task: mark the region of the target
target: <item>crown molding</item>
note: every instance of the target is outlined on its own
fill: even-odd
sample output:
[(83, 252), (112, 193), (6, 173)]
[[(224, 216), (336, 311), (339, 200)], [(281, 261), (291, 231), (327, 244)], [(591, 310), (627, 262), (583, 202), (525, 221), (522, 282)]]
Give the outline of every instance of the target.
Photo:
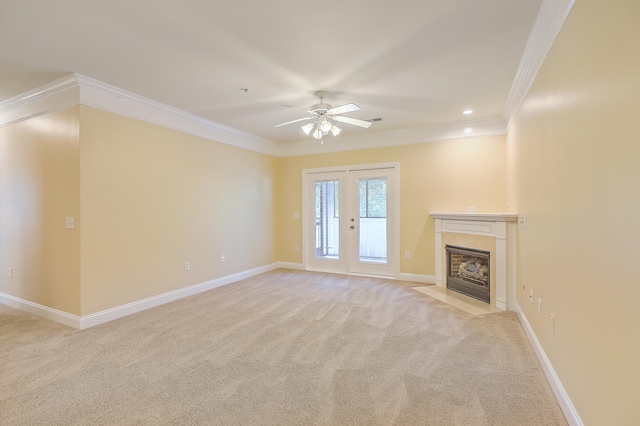
[(0, 127), (11, 125), (31, 118), (54, 112), (58, 110), (64, 109), (79, 103), (80, 93), (79, 87), (75, 75), (71, 74), (64, 77), (4, 101), (0, 103)]
[(71, 74), (62, 78), (0, 103), (0, 127), (9, 125), (79, 104), (85, 105), (169, 128), (215, 141), (266, 154), (276, 156), (279, 147), (275, 142), (249, 134), (161, 103), (157, 102), (78, 74)]
[(276, 155), (278, 145), (273, 141), (255, 136), (170, 106), (149, 99), (84, 76), (76, 74), (80, 90), (80, 103), (89, 106), (130, 117), (215, 141), (262, 153), (270, 155)]
[[(324, 139), (323, 143), (313, 138), (282, 144), (277, 156), (284, 157), (377, 148), (405, 145), (417, 144), (464, 138), (502, 135), (506, 134), (506, 123), (500, 116), (491, 118), (471, 120), (412, 128), (378, 132), (366, 133), (345, 137), (341, 136), (337, 138), (329, 137)], [(464, 129), (471, 129), (469, 134)]]
[(530, 35), (501, 115), (506, 123), (506, 129), (508, 130), (520, 107), (534, 82), (537, 75), (576, 0), (543, 0), (542, 4)]

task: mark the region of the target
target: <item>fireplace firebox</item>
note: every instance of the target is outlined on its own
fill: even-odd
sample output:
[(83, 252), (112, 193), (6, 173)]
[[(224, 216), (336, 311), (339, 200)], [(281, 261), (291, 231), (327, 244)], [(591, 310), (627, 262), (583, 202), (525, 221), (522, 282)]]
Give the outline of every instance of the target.
[(447, 270), (446, 281), (446, 285), (447, 289), (461, 293), (490, 304), (490, 253), (487, 251), (478, 250), (470, 248), (446, 245), (446, 266)]

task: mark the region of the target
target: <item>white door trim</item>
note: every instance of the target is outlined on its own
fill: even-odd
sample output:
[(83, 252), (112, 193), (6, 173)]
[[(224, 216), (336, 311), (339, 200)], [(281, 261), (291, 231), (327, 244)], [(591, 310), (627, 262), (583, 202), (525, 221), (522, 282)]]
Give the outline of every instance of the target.
[(393, 275), (387, 278), (400, 279), (400, 166), (399, 162), (391, 162), (387, 163), (380, 163), (330, 167), (305, 169), (302, 170), (302, 219), (301, 224), (302, 228), (302, 270), (310, 270), (309, 257), (314, 253), (309, 253), (308, 246), (313, 239), (309, 228), (306, 224), (311, 211), (309, 211), (310, 199), (315, 194), (310, 194), (306, 187), (307, 176), (314, 174), (337, 172), (349, 172), (354, 171), (384, 169), (393, 169), (395, 174), (394, 183), (394, 189), (391, 202), (394, 203), (395, 213), (393, 218), (389, 222), (388, 226), (390, 227), (389, 238), (389, 264), (392, 265)]

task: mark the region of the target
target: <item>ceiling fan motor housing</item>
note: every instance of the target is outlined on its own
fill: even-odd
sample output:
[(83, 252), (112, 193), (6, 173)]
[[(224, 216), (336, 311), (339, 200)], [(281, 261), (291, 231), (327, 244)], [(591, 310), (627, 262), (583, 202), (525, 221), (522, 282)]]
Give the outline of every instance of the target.
[(310, 111), (318, 115), (325, 115), (327, 111), (333, 108), (332, 105), (321, 102), (313, 105), (310, 107)]

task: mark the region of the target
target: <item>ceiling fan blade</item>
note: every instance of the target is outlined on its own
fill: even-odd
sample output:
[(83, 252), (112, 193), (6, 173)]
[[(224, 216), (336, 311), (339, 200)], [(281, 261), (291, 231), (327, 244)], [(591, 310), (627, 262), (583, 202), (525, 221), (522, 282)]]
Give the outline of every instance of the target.
[(372, 122), (343, 116), (333, 116), (332, 119), (336, 121), (352, 125), (358, 126), (363, 128), (367, 128), (371, 126)]
[(344, 105), (332, 108), (327, 111), (328, 114), (340, 114), (361, 110), (361, 108), (357, 105), (353, 103), (349, 103)]
[(303, 121), (308, 120), (315, 118), (316, 117), (304, 117), (306, 118), (302, 118), (286, 122), (273, 126), (275, 127), (279, 127)]
[(289, 105), (281, 105), (284, 107), (295, 109), (296, 109), (310, 113), (311, 112), (307, 109), (301, 108), (295, 106)]

